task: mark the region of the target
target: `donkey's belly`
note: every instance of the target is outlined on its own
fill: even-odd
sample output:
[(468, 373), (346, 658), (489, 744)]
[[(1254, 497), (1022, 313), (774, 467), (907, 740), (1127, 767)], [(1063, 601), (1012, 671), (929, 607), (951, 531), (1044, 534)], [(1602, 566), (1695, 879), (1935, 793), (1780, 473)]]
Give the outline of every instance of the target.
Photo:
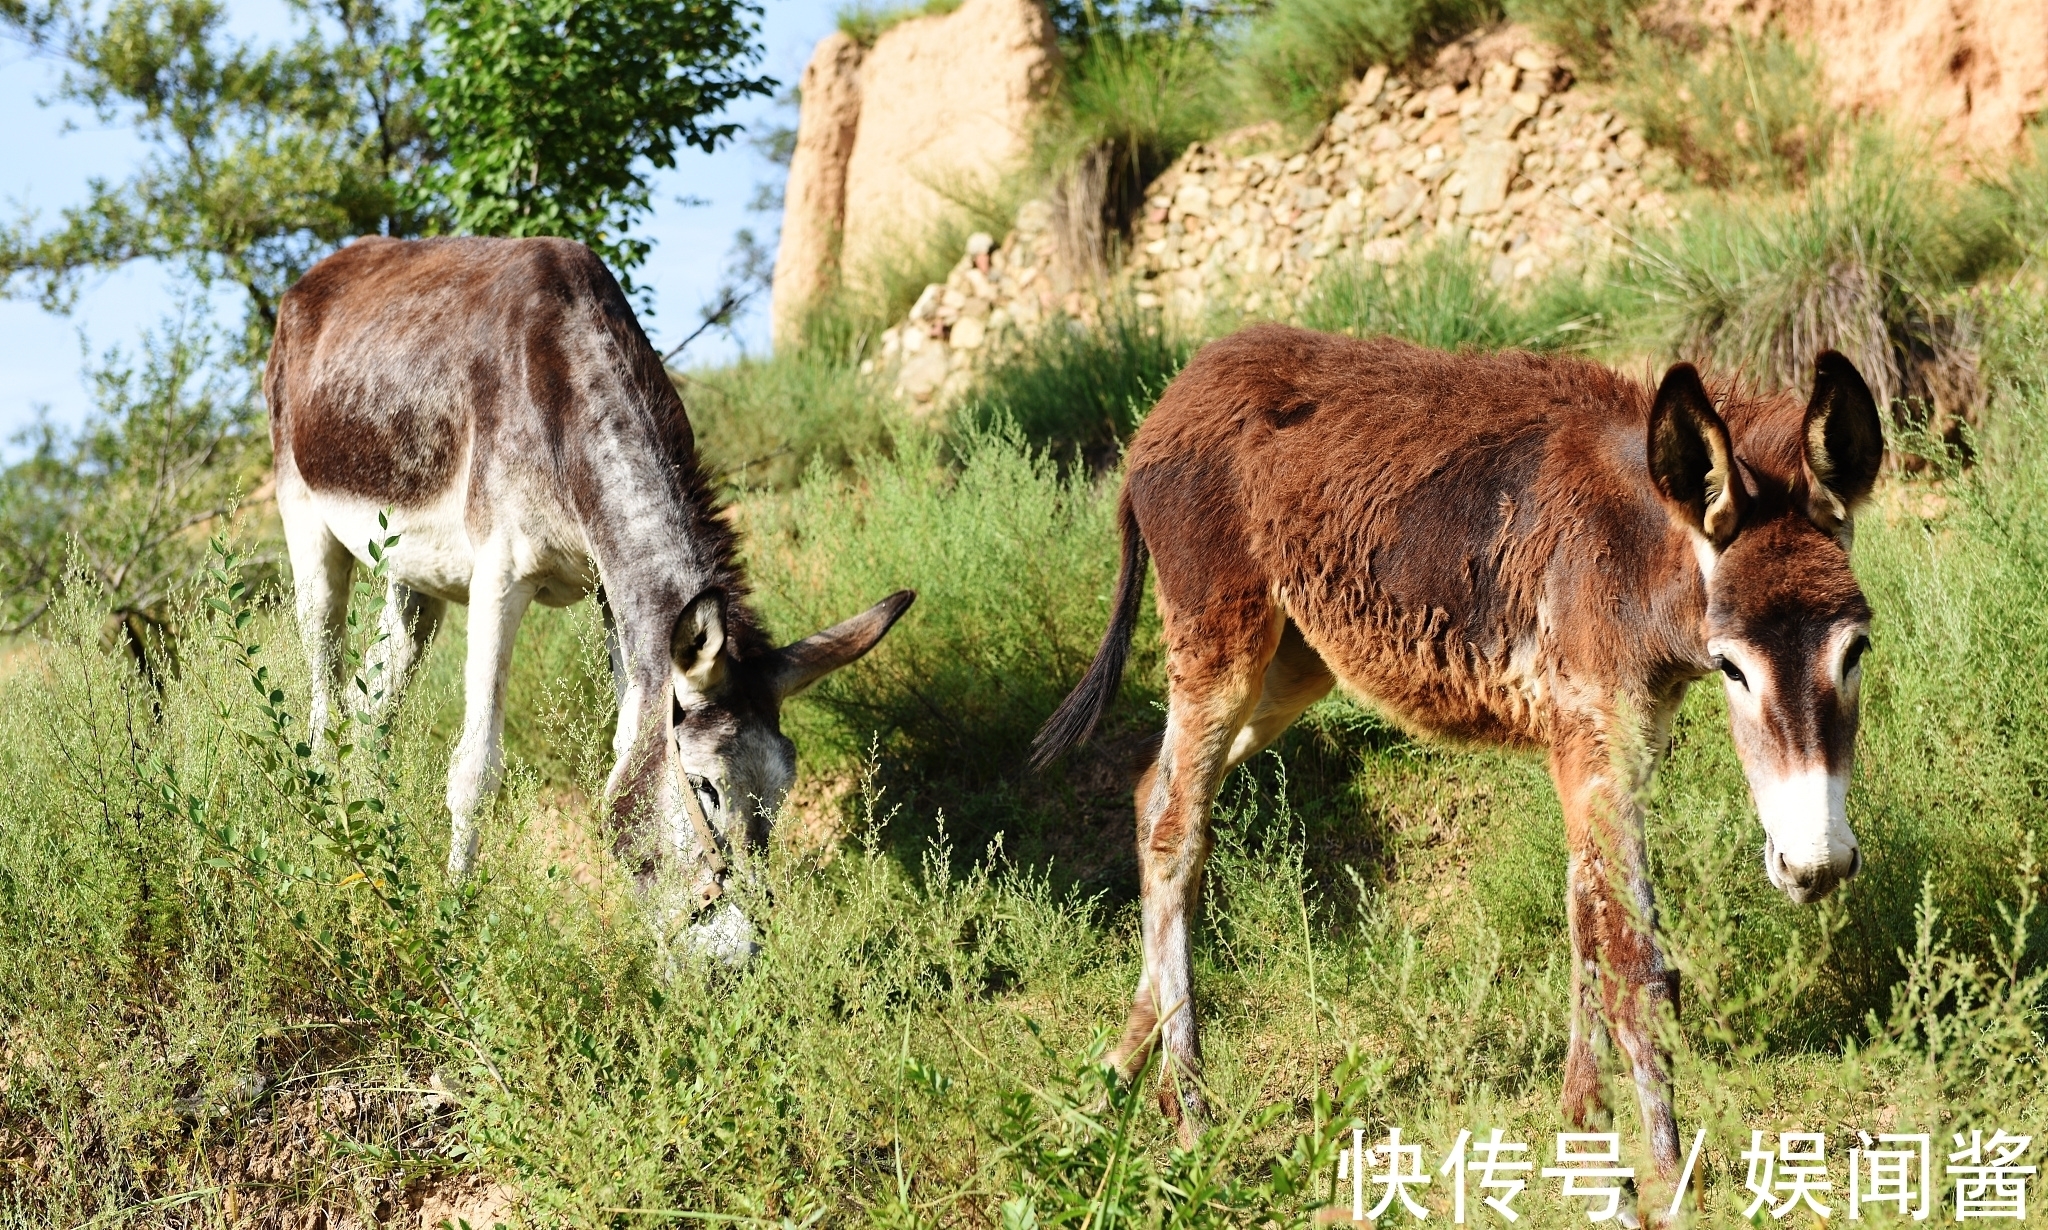
[(1487, 657), (1458, 630), (1436, 627), (1430, 618), (1349, 620), (1339, 627), (1320, 626), (1314, 617), (1293, 616), (1303, 634), (1341, 684), (1411, 732), (1463, 743), (1525, 747), (1542, 746), (1547, 740), (1547, 689), (1532, 650)]
[[(381, 508), (374, 503), (345, 495), (314, 493), (310, 503), (328, 529), (366, 568), (372, 564), (369, 546), (397, 535), (398, 541), (388, 552), (388, 574), (391, 579), (434, 597), (466, 605), (475, 566), (475, 553), (462, 514), (460, 489), (430, 504), (411, 507)], [(387, 516), (388, 528), (378, 525), (380, 512)]]

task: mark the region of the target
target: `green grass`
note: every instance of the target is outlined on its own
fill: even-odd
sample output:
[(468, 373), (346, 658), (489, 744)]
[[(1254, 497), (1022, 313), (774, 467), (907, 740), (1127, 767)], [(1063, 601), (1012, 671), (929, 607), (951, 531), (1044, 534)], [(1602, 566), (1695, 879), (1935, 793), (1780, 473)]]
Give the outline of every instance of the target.
[(1387, 334), (1441, 350), (1519, 348), (1545, 350), (1575, 346), (1611, 331), (1605, 288), (1591, 289), (1575, 275), (1550, 279), (1514, 298), (1493, 284), (1478, 255), (1461, 243), (1438, 243), (1391, 267), (1366, 262), (1330, 263), (1320, 271), (1299, 311), (1300, 323), (1306, 327), (1356, 336)]
[[(877, 651), (787, 707), (801, 780), (774, 847), (744, 878), (768, 930), (746, 969), (671, 968), (652, 942), (594, 805), (610, 764), (611, 688), (591, 607), (530, 614), (509, 677), (507, 786), (485, 821), (483, 878), (461, 889), (443, 882), (445, 765), (460, 721), (464, 618), (457, 612), (395, 723), (352, 727), (347, 757), (324, 769), (295, 747), (307, 687), (285, 593), (255, 571), (188, 578), (172, 598), (180, 654), (157, 690), (106, 642), (89, 583), (72, 586), (44, 631), (0, 663), (0, 1225), (227, 1225), (230, 1190), (241, 1222), (365, 1219), (473, 1175), (516, 1187), (528, 1225), (646, 1226), (696, 1213), (832, 1226), (1298, 1225), (1333, 1190), (1335, 1150), (1353, 1123), (1425, 1142), (1432, 1170), (1459, 1129), (1496, 1127), (1548, 1149), (1567, 1027), (1563, 824), (1541, 759), (1417, 743), (1353, 700), (1330, 699), (1225, 786), (1194, 955), (1217, 1128), (1193, 1153), (1177, 1152), (1145, 1089), (1108, 1089), (1093, 1065), (1127, 1007), (1139, 948), (1129, 783), (1163, 717), (1158, 627), (1148, 604), (1124, 687), (1097, 743), (1041, 777), (1023, 771), (1031, 734), (1082, 672), (1105, 623), (1117, 556), (1112, 510), (1119, 448), (1199, 339), (1113, 305), (1098, 331), (1053, 327), (996, 369), (944, 427), (909, 423), (857, 376), (857, 345), (690, 374), (683, 386), (704, 449), (730, 481), (763, 616), (787, 640), (910, 586), (921, 598)], [(1708, 1224), (1738, 1224), (1748, 1130), (1828, 1130), (1838, 1183), (1853, 1130), (2027, 1129), (2048, 1114), (2040, 1066), (2047, 972), (2030, 862), (2048, 817), (2048, 306), (2025, 281), (1976, 292), (1987, 406), (1968, 469), (1950, 457), (1886, 484), (1856, 533), (1855, 565), (1877, 613), (1850, 813), (1868, 869), (1822, 908), (1791, 907), (1763, 880), (1757, 828), (1716, 689), (1694, 691), (1648, 809), (1661, 924), (1687, 990), (1675, 1046), (1681, 1127), (1707, 1127)], [(2026, 180), (1920, 198), (1870, 177), (1780, 209), (1695, 214), (1661, 256), (1733, 304), (1832, 256), (1845, 224), (1874, 264), (1953, 289), (2018, 257)], [(1466, 252), (1442, 246), (1393, 269), (1330, 267), (1301, 311), (1318, 328), (1396, 334), (1442, 347), (1667, 347), (1695, 293), (1636, 267), (1608, 285), (1572, 279), (1504, 295)], [(1583, 1218), (1540, 1182), (1521, 1201), (1527, 1225), (1572, 1226)], [(1616, 1122), (1639, 1166), (1638, 1122), (1616, 1071)], [(357, 601), (359, 650), (375, 609), (367, 586)]]
[[(934, 440), (749, 499), (741, 513), (766, 615), (794, 637), (908, 583), (923, 597), (885, 645), (786, 714), (805, 763), (797, 817), (743, 892), (773, 892), (763, 954), (745, 970), (660, 969), (625, 873), (607, 861), (589, 800), (607, 767), (608, 693), (589, 611), (539, 612), (524, 634), (511, 691), (509, 783), (486, 824), (484, 878), (463, 891), (441, 882), (443, 766), (459, 702), (459, 618), (392, 729), (359, 728), (339, 775), (316, 779), (290, 745), (305, 686), (294, 635), (270, 598), (207, 581), (195, 594), (178, 672), (154, 695), (76, 595), (0, 681), (0, 1012), (7, 1080), (0, 1088), (0, 1217), (10, 1224), (221, 1223), (229, 1185), (245, 1219), (319, 1207), (363, 1216), (423, 1184), (475, 1173), (516, 1185), (532, 1225), (663, 1224), (680, 1210), (837, 1225), (1291, 1224), (1331, 1191), (1333, 1148), (1352, 1119), (1426, 1142), (1433, 1165), (1458, 1128), (1496, 1125), (1546, 1148), (1566, 1027), (1560, 818), (1539, 760), (1417, 745), (1350, 701), (1330, 700), (1226, 787), (1196, 957), (1218, 1129), (1195, 1154), (1177, 1154), (1146, 1096), (1103, 1091), (1086, 1062), (1120, 1021), (1136, 966), (1129, 818), (1110, 751), (1039, 782), (1019, 770), (1031, 731), (1081, 669), (1103, 621), (1115, 557), (1108, 490), (1002, 436), (973, 436), (946, 457)], [(2020, 297), (1997, 308), (1990, 371), (1998, 413), (1973, 468), (1934, 485), (1895, 481), (1857, 529), (1856, 563), (1878, 613), (1852, 812), (1869, 870), (1823, 908), (1796, 909), (1769, 890), (1717, 693), (1701, 688), (1685, 708), (1649, 814), (1664, 929), (1688, 987), (1677, 1051), (1681, 1124), (1711, 1128), (1708, 1206), (1716, 1225), (1737, 1221), (1747, 1128), (2028, 1126), (2048, 1112), (2038, 1068), (2043, 990), (2039, 915), (2012, 918), (2048, 772), (2048, 538), (2048, 312)], [(1148, 625), (1107, 742), (1128, 752), (1158, 720), (1156, 634)], [(1540, 1183), (1521, 1204), (1533, 1226), (1579, 1218)], [(853, 835), (834, 851), (794, 839), (836, 827)]]
[(1277, 118), (1304, 129), (1327, 118), (1340, 106), (1342, 90), (1372, 64), (1404, 65), (1434, 46), (1498, 18), (1500, 10), (1495, 0), (1277, 0), (1251, 21), (1230, 54), (1239, 90), (1250, 115), (1259, 118)]

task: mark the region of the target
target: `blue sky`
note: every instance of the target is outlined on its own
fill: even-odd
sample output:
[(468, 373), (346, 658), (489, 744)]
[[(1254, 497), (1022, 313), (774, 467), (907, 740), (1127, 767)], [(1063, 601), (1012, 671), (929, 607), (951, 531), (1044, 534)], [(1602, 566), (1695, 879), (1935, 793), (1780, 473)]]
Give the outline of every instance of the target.
[[(44, 408), (59, 423), (76, 423), (89, 408), (84, 371), (87, 359), (116, 344), (130, 348), (174, 307), (182, 279), (168, 268), (140, 264), (87, 281), (70, 316), (51, 315), (31, 300), (0, 300), (0, 457), (17, 452), (7, 443)], [(650, 336), (665, 349), (695, 326), (698, 306), (711, 297), (736, 232), (745, 227), (771, 242), (777, 219), (747, 211), (757, 185), (780, 174), (744, 140), (711, 155), (686, 150), (655, 182), (656, 209), (641, 230), (656, 246), (635, 280), (654, 289), (655, 318), (646, 322)], [(0, 40), (0, 208), (11, 221), (25, 209), (37, 212), (44, 226), (55, 225), (60, 209), (84, 201), (89, 178), (122, 180), (138, 162), (145, 148), (125, 122), (104, 126), (85, 108), (52, 101), (63, 70), (58, 62), (31, 54), (18, 44)], [(786, 86), (795, 84), (812, 46), (832, 28), (837, 0), (766, 0), (762, 24), (765, 70)], [(284, 38), (293, 31), (288, 9), (276, 0), (229, 0), (235, 34), (261, 39)], [(739, 344), (710, 334), (694, 343), (688, 357), (698, 362), (730, 358), (741, 345), (757, 353), (767, 348), (767, 304), (763, 295), (739, 326)], [(734, 114), (750, 127), (794, 122), (793, 112), (762, 100), (751, 100)], [(225, 319), (239, 318), (241, 304), (222, 291), (214, 307)], [(697, 198), (702, 205), (681, 204), (679, 198)]]

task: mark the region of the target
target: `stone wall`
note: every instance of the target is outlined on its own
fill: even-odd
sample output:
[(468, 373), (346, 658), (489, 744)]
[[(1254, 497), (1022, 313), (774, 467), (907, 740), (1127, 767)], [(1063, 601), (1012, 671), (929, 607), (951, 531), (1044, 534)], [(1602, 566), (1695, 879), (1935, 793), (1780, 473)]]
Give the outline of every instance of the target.
[[(1249, 130), (1191, 148), (1149, 188), (1146, 207), (1111, 289), (1139, 307), (1191, 320), (1213, 309), (1284, 317), (1333, 261), (1388, 265), (1431, 242), (1469, 245), (1505, 288), (1601, 259), (1634, 228), (1667, 226), (1676, 215), (1642, 173), (1656, 157), (1593, 90), (1577, 86), (1549, 52), (1509, 26), (1447, 47), (1435, 67), (1411, 80), (1377, 67), (1366, 74), (1337, 115), (1300, 148), (1275, 148), (1277, 129)], [(1100, 308), (1093, 294), (1060, 285), (1047, 205), (1034, 201), (1002, 243), (978, 234), (946, 282), (928, 287), (903, 323), (885, 332), (872, 365), (914, 409), (943, 403), (967, 387), (977, 365), (1047, 319), (1062, 317), (1087, 324)]]

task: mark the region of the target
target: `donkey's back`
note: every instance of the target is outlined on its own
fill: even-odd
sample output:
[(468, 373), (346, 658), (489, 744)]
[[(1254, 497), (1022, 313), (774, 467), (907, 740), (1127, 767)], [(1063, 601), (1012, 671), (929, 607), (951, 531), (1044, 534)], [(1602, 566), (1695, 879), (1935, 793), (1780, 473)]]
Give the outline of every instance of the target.
[[(1459, 739), (1529, 745), (1548, 741), (1546, 682), (1532, 668), (1545, 630), (1612, 618), (1615, 601), (1634, 603), (1641, 590), (1602, 574), (1601, 560), (1649, 562), (1666, 523), (1643, 473), (1650, 390), (1594, 363), (1532, 354), (1449, 355), (1386, 338), (1362, 340), (1265, 325), (1205, 347), (1166, 392), (1131, 448), (1128, 467), (1133, 512), (1164, 573), (1242, 588), (1260, 611), (1268, 593), (1337, 674), (1414, 726)], [(1160, 523), (1199, 517), (1200, 536), (1176, 536)], [(1178, 567), (1166, 555), (1187, 546), (1203, 555)]]
[[(488, 515), (482, 496), (489, 486), (520, 493), (522, 504), (544, 503), (571, 512), (602, 475), (592, 472), (609, 446), (651, 450), (675, 473), (694, 469), (692, 433), (681, 404), (613, 276), (588, 248), (568, 241), (459, 238), (407, 242), (375, 238), (358, 241), (314, 267), (282, 300), (265, 385), (280, 476), (329, 501), (411, 511), (441, 505), (449, 513), (473, 518)], [(347, 545), (360, 555), (365, 544), (350, 537)]]

